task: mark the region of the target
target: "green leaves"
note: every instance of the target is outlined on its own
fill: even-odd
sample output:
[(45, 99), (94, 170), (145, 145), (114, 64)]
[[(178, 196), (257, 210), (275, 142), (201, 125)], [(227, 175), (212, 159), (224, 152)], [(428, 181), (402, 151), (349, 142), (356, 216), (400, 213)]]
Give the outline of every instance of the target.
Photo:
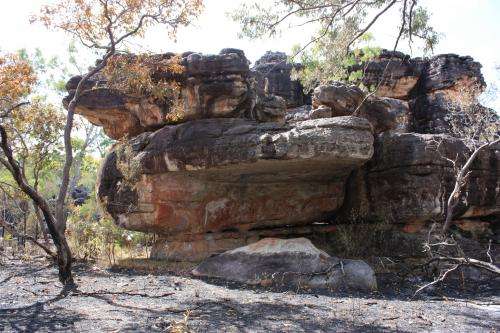
[(424, 50), (430, 53), (439, 40), (439, 36), (430, 25), (430, 15), (423, 7), (418, 6), (419, 0), (359, 0), (355, 1), (347, 0), (274, 0), (270, 6), (264, 6), (258, 1), (246, 3), (232, 14), (232, 18), (241, 24), (241, 35), (246, 37), (253, 38), (271, 37), (291, 27), (310, 25), (316, 27), (316, 33), (312, 35), (309, 43), (293, 49), (292, 60), (301, 62), (304, 66), (303, 70), (294, 74), (302, 80), (305, 86), (310, 88), (317, 84), (334, 80), (344, 80), (355, 81), (359, 79), (359, 73), (347, 73), (346, 69), (359, 63), (368, 61), (380, 53), (380, 49), (370, 46), (373, 39), (370, 30), (375, 23), (390, 15), (400, 15), (399, 26), (394, 26), (402, 35), (396, 40), (405, 39), (411, 43), (415, 37), (424, 40)]

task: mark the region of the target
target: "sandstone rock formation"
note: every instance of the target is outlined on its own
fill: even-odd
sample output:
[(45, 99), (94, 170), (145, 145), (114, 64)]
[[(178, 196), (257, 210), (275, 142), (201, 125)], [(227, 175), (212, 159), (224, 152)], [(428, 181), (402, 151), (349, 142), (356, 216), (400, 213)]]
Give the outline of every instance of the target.
[(253, 68), (254, 73), (257, 83), (257, 90), (260, 95), (266, 93), (282, 97), (286, 102), (287, 107), (290, 108), (301, 106), (305, 104), (308, 98), (304, 93), (303, 88), (299, 81), (291, 79), (291, 73), (293, 69), (300, 69), (300, 65), (288, 63), (287, 54), (280, 52), (268, 52), (258, 60)]
[(379, 56), (368, 63), (353, 67), (352, 71), (363, 70), (363, 76), (361, 80), (364, 85), (371, 88), (378, 88), (376, 94), (379, 96), (407, 100), (412, 98), (413, 92), (417, 88), (419, 80), (422, 74), (422, 71), (425, 66), (424, 60), (418, 58), (413, 60), (407, 55), (400, 52), (395, 52), (383, 50)]
[(417, 58), (413, 59), (399, 52), (393, 52), (384, 50), (376, 59), (360, 66), (354, 66), (352, 70), (364, 70), (364, 75), (361, 80), (364, 85), (374, 88), (377, 96), (386, 97), (407, 101), (410, 105), (410, 131), (420, 133), (431, 133), (435, 134), (450, 133), (449, 123), (446, 118), (450, 108), (463, 98), (463, 94), (472, 93), (477, 97), (486, 87), (481, 71), (481, 65), (470, 57), (451, 54), (438, 55), (428, 59)]
[(321, 85), (314, 90), (312, 101), (313, 108), (324, 106), (330, 108), (332, 112), (330, 117), (350, 115), (356, 110), (363, 100), (366, 94), (359, 88), (353, 85), (349, 85), (339, 82), (335, 82), (330, 85)]
[[(474, 90), (475, 95), (485, 87), (479, 65), (469, 57), (441, 55), (428, 59), (412, 59), (402, 54), (387, 52), (366, 65), (365, 85), (381, 85), (374, 95), (368, 95), (356, 87), (338, 83), (320, 86), (314, 92), (311, 105), (304, 104), (307, 98), (299, 84), (290, 79), (291, 65), (283, 62), (284, 54), (267, 54), (251, 70), (242, 50), (225, 49), (218, 55), (210, 56), (193, 53), (181, 54), (182, 76), (163, 71), (154, 72), (155, 77), (167, 77), (181, 86), (177, 103), (160, 103), (149, 96), (131, 96), (121, 91), (111, 89), (101, 77), (94, 78), (78, 105), (77, 111), (92, 122), (103, 127), (111, 138), (123, 138), (109, 153), (103, 163), (98, 184), (98, 197), (104, 209), (118, 225), (128, 229), (157, 233), (159, 238), (152, 252), (153, 257), (174, 260), (201, 260), (211, 255), (247, 245), (265, 237), (295, 237), (334, 231), (335, 224), (357, 221), (381, 220), (397, 225), (418, 225), (443, 216), (443, 203), (454, 181), (451, 166), (443, 157), (454, 158), (469, 152), (461, 140), (447, 135), (450, 103), (455, 103), (461, 90)], [(483, 153), (473, 166), (469, 184), (456, 218), (492, 222), (500, 216), (500, 155), (498, 146)], [(172, 54), (149, 57), (149, 65), (173, 58)], [(68, 82), (69, 97), (80, 79), (76, 77)], [(182, 115), (174, 122), (170, 116), (174, 109)]]
[(178, 241), (186, 234), (214, 233), (229, 230), (244, 231), (259, 228), (299, 225), (312, 221), (328, 220), (342, 204), (345, 181), (350, 172), (370, 159), (373, 152), (373, 137), (368, 123), (363, 119), (351, 117), (334, 118), (305, 121), (292, 126), (269, 123), (259, 124), (250, 120), (231, 118), (207, 119), (165, 127), (153, 133), (144, 133), (127, 143), (115, 146), (104, 162), (99, 182), (98, 195), (105, 208), (119, 225), (128, 229), (143, 231), (153, 231), (161, 235), (173, 237)]
[[(385, 133), (376, 140), (374, 157), (358, 175), (361, 179), (348, 195), (351, 196), (356, 206), (351, 211), (356, 216), (372, 220), (384, 220), (394, 223), (409, 225), (423, 225), (424, 222), (442, 217), (444, 213), (444, 201), (453, 188), (455, 181), (453, 167), (449, 159), (467, 156), (471, 153), (461, 140), (450, 136), (412, 133)], [(497, 148), (482, 152), (472, 166), (469, 181), (463, 195), (462, 205), (458, 209), (459, 216), (475, 218), (500, 216), (500, 210), (500, 152)]]
[(265, 238), (253, 244), (226, 252), (203, 261), (192, 273), (196, 276), (218, 278), (250, 284), (257, 284), (265, 286), (272, 285), (299, 288), (317, 288), (338, 290), (343, 289), (352, 289), (366, 291), (376, 290), (377, 282), (373, 269), (363, 261), (355, 260), (343, 260), (333, 257), (318, 249), (306, 238), (286, 239)]
[[(177, 83), (180, 87), (179, 96), (174, 105), (155, 100), (148, 96), (131, 96), (106, 85), (106, 79), (101, 76), (94, 77), (88, 84), (88, 88), (79, 101), (76, 111), (94, 124), (103, 127), (106, 134), (114, 139), (133, 137), (141, 133), (158, 129), (169, 124), (197, 119), (214, 118), (244, 118), (267, 121), (278, 121), (284, 117), (285, 103), (282, 99), (265, 96), (259, 97), (256, 93), (254, 79), (250, 77), (249, 63), (242, 51), (233, 49), (224, 49), (217, 55), (204, 55), (189, 52), (182, 55), (180, 64), (183, 68), (182, 73), (154, 72), (153, 75), (156, 80), (163, 79)], [(171, 54), (149, 56), (145, 61), (146, 66), (153, 68), (167, 62), (177, 55)], [(69, 94), (65, 99), (65, 104), (69, 101), (81, 77), (75, 77), (66, 84)], [(174, 120), (171, 116), (175, 111), (180, 112)]]

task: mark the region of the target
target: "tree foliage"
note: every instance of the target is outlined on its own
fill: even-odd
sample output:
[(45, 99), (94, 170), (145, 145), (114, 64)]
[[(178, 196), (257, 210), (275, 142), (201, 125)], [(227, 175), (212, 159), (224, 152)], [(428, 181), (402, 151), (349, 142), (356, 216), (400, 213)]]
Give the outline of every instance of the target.
[(407, 40), (410, 45), (416, 37), (424, 40), (424, 51), (432, 51), (439, 39), (439, 35), (429, 24), (430, 16), (426, 9), (419, 5), (421, 0), (274, 0), (265, 2), (257, 1), (246, 3), (232, 14), (233, 19), (240, 23), (242, 31), (241, 36), (252, 38), (260, 38), (266, 36), (275, 36), (292, 27), (301, 27), (313, 24), (316, 28), (316, 32), (306, 44), (296, 47), (293, 52), (292, 59), (302, 53), (301, 61), (305, 63), (305, 70), (301, 76), (306, 85), (310, 85), (314, 81), (321, 83), (332, 79), (347, 78), (346, 61), (353, 61), (352, 50), (366, 46), (367, 34), (371, 32), (375, 23), (390, 14), (396, 14), (399, 18), (399, 25), (394, 27), (397, 32), (394, 44), (396, 50), (401, 40)]
[(7, 117), (6, 111), (10, 112), (13, 107), (23, 98), (30, 94), (36, 81), (36, 76), (29, 62), (23, 59), (19, 55), (13, 54), (0, 55), (0, 106), (3, 112), (2, 115)]
[(117, 45), (132, 36), (142, 37), (148, 27), (158, 24), (166, 26), (169, 30), (170, 36), (174, 37), (179, 27), (188, 25), (193, 18), (197, 16), (202, 8), (202, 0), (58, 0), (55, 4), (44, 6), (40, 15), (32, 19), (40, 21), (50, 28), (66, 31), (74, 36), (84, 45), (90, 48), (94, 48), (108, 50), (112, 44)]
[[(59, 267), (59, 279), (67, 287), (73, 287), (72, 266), (72, 254), (65, 235), (68, 212), (67, 194), (79, 176), (77, 172), (71, 180), (71, 172), (74, 161), (72, 133), (76, 106), (87, 85), (89, 79), (103, 70), (126, 40), (134, 36), (143, 36), (147, 28), (156, 24), (166, 25), (171, 36), (175, 35), (178, 27), (186, 25), (201, 11), (202, 0), (56, 0), (53, 4), (44, 6), (40, 15), (33, 17), (32, 22), (37, 21), (52, 29), (65, 31), (73, 35), (85, 46), (103, 52), (102, 57), (80, 80), (67, 107), (65, 122), (56, 121), (59, 125), (63, 124), (62, 135), (64, 149), (61, 176), (57, 195), (53, 206), (40, 192), (36, 185), (31, 183), (26, 174), (22, 156), (15, 136), (21, 137), (20, 131), (35, 131), (42, 136), (47, 136), (58, 132), (45, 121), (33, 118), (34, 115), (21, 112), (17, 116), (12, 113), (29, 102), (19, 101), (31, 97), (33, 102), (37, 101), (33, 96), (29, 96), (36, 81), (32, 67), (28, 61), (20, 56), (1, 56), (0, 61), (0, 99), (1, 103), (0, 147), (5, 157), (0, 157), (0, 161), (9, 172), (20, 190), (33, 201), (37, 211), (40, 210), (56, 248), (56, 253), (50, 253)], [(83, 143), (76, 159), (76, 166), (79, 172), (85, 163), (85, 149), (91, 142), (94, 136), (91, 130)], [(37, 108), (36, 116), (51, 116), (57, 114), (49, 107), (40, 107), (35, 103), (31, 104)], [(44, 140), (32, 137), (28, 140), (36, 145)], [(28, 144), (21, 143), (26, 151), (30, 150)]]

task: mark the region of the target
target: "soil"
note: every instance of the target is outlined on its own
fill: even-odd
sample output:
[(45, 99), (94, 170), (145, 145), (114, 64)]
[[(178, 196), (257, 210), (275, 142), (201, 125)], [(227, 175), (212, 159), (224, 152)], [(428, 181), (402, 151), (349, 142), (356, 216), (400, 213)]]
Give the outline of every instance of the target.
[(18, 259), (0, 258), (0, 332), (55, 332), (59, 331), (94, 332), (156, 332), (181, 331), (206, 332), (497, 332), (500, 328), (500, 298), (496, 284), (485, 283), (472, 285), (468, 288), (442, 287), (412, 299), (413, 292), (422, 281), (395, 284), (393, 277), (379, 276), (380, 292), (367, 294), (279, 290), (268, 288), (229, 284), (222, 281), (196, 279), (189, 276), (186, 269), (182, 272), (147, 274), (139, 270), (124, 269), (117, 271), (80, 263), (75, 265), (75, 274), (78, 287), (76, 291), (64, 292), (57, 278), (57, 272), (47, 261), (42, 259), (26, 261)]

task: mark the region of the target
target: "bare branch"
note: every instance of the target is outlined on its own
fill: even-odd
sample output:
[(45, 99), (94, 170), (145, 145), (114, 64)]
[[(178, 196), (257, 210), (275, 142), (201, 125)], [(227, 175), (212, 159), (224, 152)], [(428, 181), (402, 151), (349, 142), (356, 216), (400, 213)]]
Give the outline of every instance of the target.
[(379, 18), (382, 15), (389, 9), (397, 2), (397, 0), (393, 0), (382, 10), (373, 18), (365, 28), (361, 29), (361, 30), (351, 41), (347, 46), (348, 50), (352, 44), (369, 30), (371, 27)]
[(493, 146), (500, 143), (500, 139), (495, 139), (497, 140), (487, 143), (486, 143), (475, 149), (462, 168), (461, 168), (456, 177), (455, 186), (448, 199), (446, 208), (446, 217), (445, 222), (442, 229), (443, 234), (447, 233), (450, 226), (452, 222), (454, 212), (454, 208), (457, 206), (460, 194), (465, 184), (463, 179), (468, 177), (467, 176), (470, 168), (472, 164), (476, 159), (480, 152), (485, 149)]
[(57, 255), (47, 246), (46, 245), (41, 243), (33, 237), (23, 234), (19, 233), (14, 227), (2, 219), (0, 219), (0, 225), (9, 231), (13, 236), (22, 238), (28, 240), (34, 244), (39, 247), (49, 255), (52, 259), (56, 259)]
[(462, 265), (458, 264), (456, 265), (455, 265), (444, 273), (437, 279), (423, 286), (416, 290), (413, 296), (414, 297), (422, 291), (429, 287), (445, 280), (448, 275), (457, 269)]
[(5, 111), (1, 113), (0, 114), (0, 118), (5, 118), (10, 116), (13, 111), (23, 106), (30, 104), (30, 102), (21, 102), (9, 108)]

